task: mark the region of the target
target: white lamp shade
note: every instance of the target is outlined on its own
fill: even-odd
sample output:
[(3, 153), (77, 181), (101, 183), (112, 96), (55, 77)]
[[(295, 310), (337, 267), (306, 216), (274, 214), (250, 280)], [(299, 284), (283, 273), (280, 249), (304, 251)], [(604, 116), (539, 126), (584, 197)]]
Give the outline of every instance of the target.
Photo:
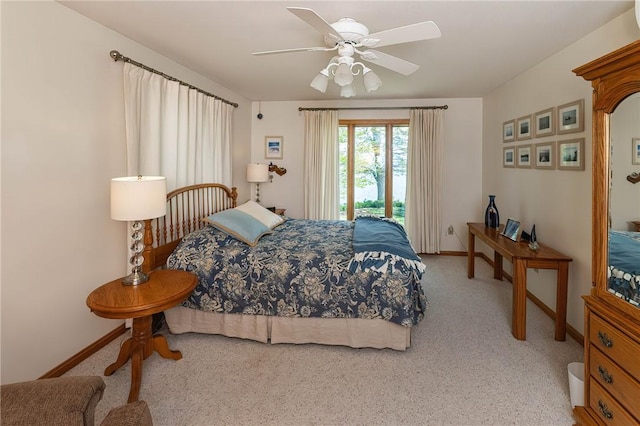
[(352, 85), (346, 85), (341, 88), (340, 95), (343, 97), (351, 97), (355, 96), (355, 90)]
[(310, 85), (313, 88), (323, 93), (325, 93), (328, 85), (328, 74), (324, 75), (325, 70), (324, 70), (316, 76), (312, 81)]
[(166, 214), (166, 178), (159, 176), (133, 176), (114, 178), (111, 181), (111, 218), (115, 220), (126, 221), (136, 221), (157, 218)]
[(382, 84), (381, 80), (374, 72), (369, 69), (365, 69), (363, 78), (366, 91), (369, 92), (377, 90)]
[(254, 182), (258, 183), (263, 182), (267, 182), (269, 178), (269, 166), (266, 164), (249, 164), (247, 167), (247, 182)]
[(353, 82), (353, 75), (350, 66), (346, 63), (341, 63), (337, 68), (334, 75), (334, 82), (341, 87), (349, 85)]

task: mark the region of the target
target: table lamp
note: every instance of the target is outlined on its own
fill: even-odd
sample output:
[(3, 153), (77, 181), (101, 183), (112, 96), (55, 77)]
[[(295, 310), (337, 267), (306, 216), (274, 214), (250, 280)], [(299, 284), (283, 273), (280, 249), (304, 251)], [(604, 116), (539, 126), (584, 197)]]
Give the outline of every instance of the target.
[(259, 191), (260, 183), (269, 181), (269, 166), (266, 164), (249, 164), (247, 167), (247, 181), (252, 183), (256, 183), (256, 202), (259, 203), (260, 202), (259, 195)]
[(166, 215), (166, 178), (159, 176), (130, 176), (111, 179), (111, 218), (120, 221), (133, 221), (132, 227), (131, 246), (132, 256), (130, 260), (132, 267), (132, 273), (122, 279), (123, 284), (135, 286), (148, 281), (148, 275), (140, 270), (144, 259), (141, 255), (144, 248), (143, 239), (143, 221)]

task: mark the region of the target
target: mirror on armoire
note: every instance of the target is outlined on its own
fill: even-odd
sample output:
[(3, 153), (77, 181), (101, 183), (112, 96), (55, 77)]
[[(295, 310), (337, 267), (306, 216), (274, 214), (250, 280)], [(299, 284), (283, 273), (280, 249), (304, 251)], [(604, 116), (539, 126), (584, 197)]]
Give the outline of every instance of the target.
[(640, 94), (636, 93), (624, 99), (610, 116), (610, 157), (608, 258), (607, 272), (608, 282), (608, 291), (640, 308)]

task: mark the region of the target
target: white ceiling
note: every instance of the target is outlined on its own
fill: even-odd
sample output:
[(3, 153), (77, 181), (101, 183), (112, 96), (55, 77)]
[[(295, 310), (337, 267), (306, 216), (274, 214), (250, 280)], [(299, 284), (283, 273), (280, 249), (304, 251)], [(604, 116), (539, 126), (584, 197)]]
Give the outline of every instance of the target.
[[(285, 9), (290, 6), (312, 8), (330, 24), (342, 17), (351, 17), (366, 25), (371, 33), (428, 20), (434, 20), (442, 32), (441, 38), (378, 48), (384, 52), (420, 65), (420, 70), (407, 77), (379, 67), (371, 66), (384, 83), (376, 92), (366, 93), (360, 81), (356, 82), (357, 99), (389, 99), (479, 97), (484, 95), (633, 7), (633, 1), (429, 1), (237, 1), (59, 1), (65, 5), (253, 101), (287, 100), (291, 101), (340, 99), (338, 87), (331, 82), (325, 95), (313, 89), (308, 84), (326, 65), (335, 52), (304, 52), (254, 57), (251, 52), (324, 45), (321, 33)], [(127, 57), (128, 52), (112, 47)]]

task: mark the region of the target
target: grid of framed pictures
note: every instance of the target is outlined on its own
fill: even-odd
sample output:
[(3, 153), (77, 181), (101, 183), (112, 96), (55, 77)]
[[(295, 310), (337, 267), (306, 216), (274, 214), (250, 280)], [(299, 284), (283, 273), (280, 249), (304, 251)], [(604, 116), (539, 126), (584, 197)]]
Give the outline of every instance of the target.
[[(557, 106), (548, 108), (529, 115), (503, 122), (502, 135), (503, 143), (508, 143), (565, 134), (584, 132), (584, 98)], [(584, 170), (584, 138), (553, 141), (542, 141), (534, 143), (503, 147), (503, 168), (532, 168), (542, 170)], [(640, 153), (640, 144), (638, 148)]]

